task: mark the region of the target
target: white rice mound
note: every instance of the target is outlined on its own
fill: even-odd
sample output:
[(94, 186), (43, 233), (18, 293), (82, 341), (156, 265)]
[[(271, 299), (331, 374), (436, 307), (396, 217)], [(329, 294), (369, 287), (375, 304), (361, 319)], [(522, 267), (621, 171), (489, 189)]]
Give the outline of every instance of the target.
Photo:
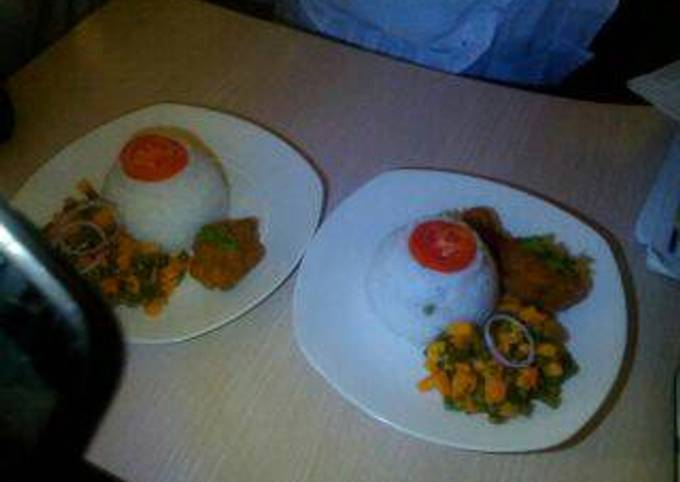
[(422, 267), (410, 254), (408, 243), (411, 231), (425, 219), (397, 229), (381, 242), (368, 269), (366, 284), (369, 303), (377, 316), (389, 330), (418, 347), (423, 347), (439, 334), (450, 323), (456, 321), (469, 321), (481, 323), (493, 312), (498, 296), (498, 277), (495, 264), (484, 243), (477, 237), (477, 252), (472, 264), (461, 271), (448, 274)]
[(120, 162), (115, 162), (104, 181), (103, 196), (114, 203), (121, 220), (129, 233), (138, 240), (157, 242), (164, 249), (171, 252), (190, 249), (197, 231), (205, 224), (226, 218), (228, 213), (229, 199), (229, 190), (226, 175), (220, 164), (206, 153), (183, 143), (189, 153), (189, 162), (184, 169), (169, 179), (157, 182), (138, 181), (127, 176), (121, 166)]

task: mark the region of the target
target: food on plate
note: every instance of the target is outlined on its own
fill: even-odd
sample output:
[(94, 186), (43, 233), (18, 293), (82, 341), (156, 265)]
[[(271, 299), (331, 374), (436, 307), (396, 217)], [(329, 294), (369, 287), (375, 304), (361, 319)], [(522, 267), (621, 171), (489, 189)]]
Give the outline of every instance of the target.
[(168, 251), (189, 250), (196, 232), (204, 225), (225, 218), (228, 213), (229, 190), (226, 175), (214, 154), (199, 140), (189, 132), (176, 128), (154, 128), (137, 133), (124, 146), (107, 174), (102, 192), (104, 197), (115, 205), (121, 221), (131, 235), (140, 240), (155, 242)]
[(509, 295), (500, 300), (498, 310), (505, 314), (489, 328), (465, 321), (451, 323), (425, 350), (425, 367), (429, 374), (417, 385), (420, 391), (436, 390), (442, 395), (446, 408), (471, 414), (484, 413), (491, 422), (503, 422), (521, 415), (528, 415), (532, 412), (535, 399), (553, 408), (559, 408), (563, 383), (578, 371), (578, 367), (566, 346), (566, 332), (550, 314)]
[(427, 346), (425, 367), (430, 374), (417, 385), (421, 391), (437, 390), (443, 397), (448, 408), (469, 413), (485, 413), (491, 422), (503, 422), (517, 416), (532, 413), (534, 399), (556, 408), (560, 405), (562, 384), (578, 371), (577, 365), (567, 348), (568, 333), (552, 314), (584, 300), (592, 286), (590, 260), (585, 255), (575, 256), (551, 235), (515, 237), (506, 231), (495, 211), (484, 206), (448, 214), (462, 220), (468, 228), (481, 238), (498, 266), (501, 298), (492, 315), (486, 318), (481, 325), (479, 318), (459, 317), (449, 319), (450, 324)]
[(503, 366), (514, 368), (519, 368), (531, 365), (535, 357), (535, 345), (533, 337), (524, 323), (513, 316), (506, 313), (498, 313), (488, 318), (483, 327), (484, 339), (486, 346), (494, 359)]
[(78, 185), (79, 192), (84, 195), (83, 199), (67, 198), (63, 207), (43, 229), (43, 234), (51, 245), (59, 252), (114, 305), (141, 306), (148, 315), (157, 316), (185, 275), (188, 263), (188, 255), (184, 252), (174, 255), (167, 254), (156, 243), (137, 241), (118, 223), (116, 211), (112, 203), (101, 197), (87, 181), (81, 181)]
[(549, 311), (561, 311), (583, 300), (588, 294), (592, 285), (590, 259), (583, 255), (573, 256), (564, 245), (556, 241), (552, 235), (546, 235), (523, 237), (514, 237), (506, 232), (497, 214), (491, 208), (479, 207), (466, 210), (461, 213), (462, 217), (480, 236), (490, 248), (496, 259), (503, 291), (519, 298), (526, 303), (537, 305)]
[[(226, 219), (229, 192), (225, 175), (213, 152), (190, 132), (178, 128), (160, 127), (137, 132), (125, 145), (107, 175), (101, 196), (85, 179), (77, 185), (83, 199), (67, 198), (63, 207), (43, 229), (46, 239), (114, 305), (141, 306), (148, 315), (155, 316), (159, 314), (187, 272), (208, 288), (229, 289), (245, 277), (264, 257), (265, 249), (259, 238), (258, 220), (254, 217), (242, 219)], [(193, 258), (189, 253), (193, 247)]]
[(124, 231), (120, 236), (114, 250), (112, 260), (98, 274), (97, 284), (102, 294), (115, 305), (142, 306), (146, 314), (153, 317), (159, 315), (173, 293), (184, 277), (187, 270), (189, 256), (183, 251), (175, 255), (164, 252), (157, 243), (138, 241)]
[(194, 252), (189, 268), (191, 276), (208, 288), (229, 289), (237, 283), (258, 264), (265, 254), (265, 248), (259, 240), (258, 220), (252, 216), (248, 218), (228, 220), (205, 225), (201, 228), (196, 236), (193, 246)]
[(102, 198), (99, 195), (89, 182), (83, 180), (78, 183), (77, 190), (81, 198), (68, 197), (63, 203), (62, 209), (54, 215), (50, 221), (41, 231), (49, 243), (61, 253), (66, 259), (80, 274), (91, 277), (97, 268), (101, 267), (112, 252), (121, 230), (118, 222), (113, 204)]
[(483, 241), (468, 225), (454, 217), (441, 215), (425, 218), (399, 228), (388, 235), (380, 244), (369, 266), (366, 285), (369, 301), (377, 316), (393, 332), (420, 347), (424, 346), (453, 320), (462, 319), (481, 323), (492, 311), (497, 301), (498, 283), (494, 261)]

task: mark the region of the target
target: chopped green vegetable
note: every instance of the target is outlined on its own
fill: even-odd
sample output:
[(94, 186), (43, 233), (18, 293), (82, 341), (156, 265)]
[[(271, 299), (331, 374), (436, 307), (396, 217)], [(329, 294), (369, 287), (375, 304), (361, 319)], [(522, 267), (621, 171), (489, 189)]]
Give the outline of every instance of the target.
[(225, 227), (220, 225), (208, 225), (203, 227), (202, 227), (197, 236), (197, 240), (208, 243), (226, 250), (238, 250), (238, 244)]
[(571, 276), (578, 274), (578, 260), (570, 255), (566, 249), (555, 241), (554, 235), (541, 235), (521, 238), (520, 243), (522, 247), (540, 257), (552, 268), (562, 274)]
[(461, 409), (460, 408), (456, 406), (455, 402), (450, 398), (448, 397), (444, 397), (443, 400), (444, 408), (447, 410), (454, 411), (458, 411)]

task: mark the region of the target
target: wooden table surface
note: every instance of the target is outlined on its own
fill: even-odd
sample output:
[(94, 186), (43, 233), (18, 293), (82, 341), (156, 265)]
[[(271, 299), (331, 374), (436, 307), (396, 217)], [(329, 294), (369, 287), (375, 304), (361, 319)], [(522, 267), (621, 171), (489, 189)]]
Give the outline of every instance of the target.
[(466, 452), (420, 441), (374, 420), (341, 398), (306, 362), (292, 339), (291, 297), (295, 276), (244, 319), (190, 342), (161, 346), (130, 346), (127, 369), (119, 393), (88, 454), (90, 460), (131, 481), (474, 481), (671, 481), (673, 471), (671, 386), (680, 340), (679, 286), (646, 271), (643, 250), (634, 242), (633, 223), (661, 162), (671, 129), (651, 108), (592, 104), (537, 95), (428, 71), (190, 0), (114, 0), (8, 81), (19, 116), (13, 141), (0, 147), (0, 192), (10, 197), (34, 170), (65, 145), (120, 114), (157, 102), (168, 101), (204, 106), (241, 115), (271, 129), (298, 147), (322, 171), (328, 190), (328, 210), (376, 174), (399, 166), (428, 166), (479, 174), (529, 188), (583, 213), (615, 235), (627, 261), (627, 278), (633, 285), (632, 347), (617, 395), (612, 398), (602, 418), (584, 436), (564, 447), (541, 453), (502, 455)]

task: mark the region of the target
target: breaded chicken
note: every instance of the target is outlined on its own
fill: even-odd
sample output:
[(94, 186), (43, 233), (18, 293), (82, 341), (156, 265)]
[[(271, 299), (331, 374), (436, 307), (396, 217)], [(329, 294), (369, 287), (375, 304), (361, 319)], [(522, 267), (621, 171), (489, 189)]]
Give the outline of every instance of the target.
[(258, 220), (253, 217), (240, 219), (228, 220), (206, 225), (199, 231), (194, 242), (194, 255), (191, 260), (189, 271), (192, 276), (208, 288), (225, 290), (231, 288), (244, 278), (248, 272), (258, 264), (265, 255), (265, 248), (259, 240)]
[(564, 246), (555, 242), (552, 236), (539, 236), (524, 238), (516, 238), (505, 231), (497, 214), (492, 208), (478, 207), (462, 211), (463, 220), (474, 228), (490, 249), (496, 259), (503, 291), (520, 299), (526, 303), (534, 304), (550, 311), (558, 311), (563, 310), (581, 301), (588, 295), (592, 284), (589, 259), (583, 256), (573, 257)]

